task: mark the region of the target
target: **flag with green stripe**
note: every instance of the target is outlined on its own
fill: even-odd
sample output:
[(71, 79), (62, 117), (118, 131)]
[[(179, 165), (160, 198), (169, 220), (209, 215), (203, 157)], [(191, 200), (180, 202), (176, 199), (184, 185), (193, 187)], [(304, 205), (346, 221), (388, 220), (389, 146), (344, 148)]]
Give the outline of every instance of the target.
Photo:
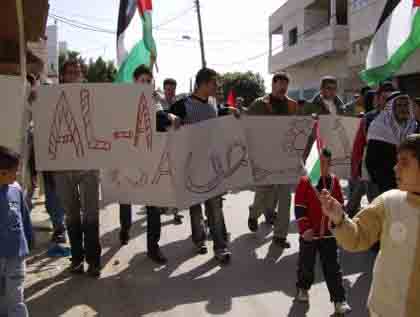
[(311, 144), (308, 144), (307, 147), (309, 149), (309, 154), (306, 159), (304, 165), (304, 169), (306, 174), (310, 180), (311, 183), (314, 187), (317, 186), (319, 181), (321, 177), (321, 168), (320, 155), (322, 147), (322, 142), (320, 137), (319, 128), (319, 121), (317, 120), (314, 124), (312, 135), (308, 140)]
[(383, 13), (380, 19), (369, 50), (366, 62), (366, 69), (361, 72), (361, 78), (370, 86), (376, 85), (382, 81), (387, 79), (397, 72), (408, 58), (410, 57), (420, 45), (420, 0), (387, 0)]
[(152, 0), (120, 0), (120, 4), (117, 33), (117, 58), (119, 67), (116, 82), (133, 82), (133, 72), (139, 65), (144, 64), (152, 68), (155, 61), (156, 61), (157, 53), (156, 45), (153, 37), (152, 8)]

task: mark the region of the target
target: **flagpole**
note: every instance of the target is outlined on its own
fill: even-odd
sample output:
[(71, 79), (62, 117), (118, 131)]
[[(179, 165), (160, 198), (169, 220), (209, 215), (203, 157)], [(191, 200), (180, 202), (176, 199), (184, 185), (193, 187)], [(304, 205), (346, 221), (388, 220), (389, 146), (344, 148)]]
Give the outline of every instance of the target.
[(205, 56), (204, 43), (202, 26), (201, 13), (200, 8), (200, 4), (199, 0), (195, 0), (195, 3), (197, 11), (198, 22), (199, 30), (200, 42), (201, 54), (202, 64), (202, 68), (206, 68), (206, 61)]

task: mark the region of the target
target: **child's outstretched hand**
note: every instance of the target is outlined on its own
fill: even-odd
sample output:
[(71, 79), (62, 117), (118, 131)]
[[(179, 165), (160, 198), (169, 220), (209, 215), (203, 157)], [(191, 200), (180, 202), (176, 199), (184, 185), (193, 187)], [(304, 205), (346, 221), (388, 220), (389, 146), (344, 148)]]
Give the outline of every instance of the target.
[(343, 219), (344, 213), (344, 211), (341, 204), (333, 197), (331, 195), (326, 189), (322, 190), (322, 191), (320, 195), (320, 199), (322, 206), (323, 213), (330, 218), (333, 223), (337, 225), (341, 223)]

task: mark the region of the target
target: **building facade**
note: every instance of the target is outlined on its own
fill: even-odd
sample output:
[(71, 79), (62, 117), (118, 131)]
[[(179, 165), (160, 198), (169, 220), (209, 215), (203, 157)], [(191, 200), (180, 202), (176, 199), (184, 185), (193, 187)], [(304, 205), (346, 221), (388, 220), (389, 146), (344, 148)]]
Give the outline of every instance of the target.
[[(310, 99), (319, 89), (319, 79), (326, 75), (332, 75), (338, 78), (339, 84), (339, 94), (346, 101), (350, 101), (353, 95), (364, 85), (357, 74), (363, 70), (371, 39), (383, 10), (386, 0), (303, 0), (295, 1), (289, 0), (269, 17), (269, 45), (270, 49), (269, 60), (269, 69), (270, 73), (285, 71), (291, 74), (292, 80), (289, 94), (294, 98), (301, 98)], [(396, 83), (404, 90), (412, 94), (419, 94), (414, 91), (414, 87), (420, 83), (417, 73), (420, 73), (420, 63), (415, 62), (419, 60), (420, 52), (416, 52), (405, 64), (397, 75)]]
[(47, 26), (46, 30), (48, 59), (47, 60), (48, 66), (47, 70), (48, 76), (54, 83), (58, 83), (59, 69), (59, 55), (58, 32), (58, 28), (57, 24)]

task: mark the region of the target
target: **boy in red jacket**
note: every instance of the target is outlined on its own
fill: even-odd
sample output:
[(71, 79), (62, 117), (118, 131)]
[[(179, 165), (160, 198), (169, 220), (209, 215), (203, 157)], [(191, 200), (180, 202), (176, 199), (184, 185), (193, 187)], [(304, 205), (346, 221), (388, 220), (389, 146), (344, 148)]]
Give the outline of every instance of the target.
[(348, 313), (351, 309), (347, 303), (345, 297), (345, 291), (343, 286), (341, 269), (338, 260), (338, 250), (336, 241), (329, 229), (329, 224), (330, 220), (323, 214), (319, 194), (325, 188), (330, 192), (333, 197), (343, 204), (344, 202), (340, 185), (339, 180), (336, 176), (330, 173), (331, 153), (326, 147), (320, 152), (321, 176), (316, 187), (311, 184), (311, 180), (307, 176), (301, 177), (296, 190), (295, 199), (295, 214), (298, 225), (300, 236), (300, 243), (298, 263), (297, 282), (298, 293), (296, 300), (303, 302), (309, 302), (309, 296), (308, 292), (314, 280), (314, 269), (317, 253), (319, 252), (324, 275), (330, 295), (331, 300), (334, 304), (335, 308), (335, 313), (340, 314)]

